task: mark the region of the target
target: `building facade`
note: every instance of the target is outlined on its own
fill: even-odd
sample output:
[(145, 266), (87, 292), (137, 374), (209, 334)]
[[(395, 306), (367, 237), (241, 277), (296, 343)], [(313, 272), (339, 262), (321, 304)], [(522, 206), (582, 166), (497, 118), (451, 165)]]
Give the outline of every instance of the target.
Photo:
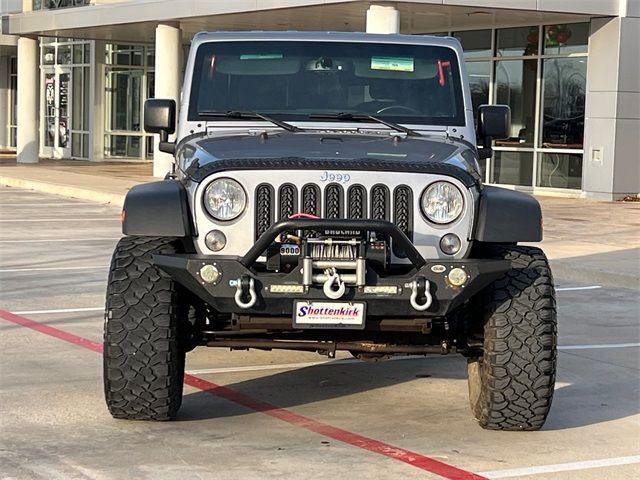
[(204, 30), (340, 30), (414, 34), (448, 35), (457, 37), (463, 45), (474, 105), (485, 103), (509, 104), (512, 111), (512, 131), (508, 139), (495, 142), (495, 156), (482, 164), (486, 182), (542, 193), (612, 199), (640, 192), (640, 0), (412, 0), (374, 4), (365, 1), (311, 0), (256, 1), (252, 2), (153, 0), (143, 2), (110, 0), (2, 0), (0, 7), (3, 16), (0, 40), (0, 149), (16, 149), (19, 162), (34, 162), (41, 158), (63, 158), (89, 160), (154, 161), (154, 175), (164, 176), (171, 160), (157, 150), (156, 140), (143, 131), (143, 103), (148, 97), (179, 98), (182, 69), (193, 33)]

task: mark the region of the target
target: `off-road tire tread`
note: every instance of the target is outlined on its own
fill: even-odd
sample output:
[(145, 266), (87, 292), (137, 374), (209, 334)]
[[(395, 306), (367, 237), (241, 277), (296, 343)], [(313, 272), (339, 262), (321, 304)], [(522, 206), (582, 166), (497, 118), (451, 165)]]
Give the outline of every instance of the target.
[(483, 428), (495, 430), (538, 430), (544, 424), (551, 406), (554, 390), (556, 370), (557, 340), (556, 300), (553, 279), (546, 256), (539, 248), (513, 245), (492, 245), (485, 248), (484, 257), (512, 260), (513, 267), (501, 278), (484, 290), (480, 297), (482, 304), (484, 323), (484, 355), (480, 358), (470, 359), (470, 363), (477, 361), (477, 375), (473, 379), (470, 371), (470, 393), (472, 386), (471, 382), (476, 381), (479, 394), (475, 402), (471, 397), (473, 414)]
[(179, 347), (178, 328), (180, 306), (176, 284), (152, 263), (152, 254), (176, 253), (176, 240), (172, 238), (140, 237), (129, 236), (121, 239), (115, 248), (110, 268), (106, 302), (103, 357), (104, 373), (104, 386), (106, 402), (112, 416), (120, 419), (165, 421), (174, 418), (181, 404), (184, 372), (184, 350)]

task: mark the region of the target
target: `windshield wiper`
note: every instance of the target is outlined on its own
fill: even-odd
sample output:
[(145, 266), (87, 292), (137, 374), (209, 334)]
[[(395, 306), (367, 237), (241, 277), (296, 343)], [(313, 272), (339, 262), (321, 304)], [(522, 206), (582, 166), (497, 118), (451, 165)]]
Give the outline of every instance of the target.
[(420, 134), (416, 131), (393, 122), (388, 121), (373, 115), (363, 114), (356, 114), (345, 112), (339, 112), (341, 113), (329, 114), (310, 114), (308, 118), (315, 119), (333, 119), (351, 121), (371, 121), (382, 124), (396, 131), (405, 133), (409, 136), (420, 136)]
[(240, 118), (238, 119), (246, 118), (261, 119), (276, 125), (285, 130), (292, 132), (299, 132), (303, 131), (302, 129), (286, 122), (275, 119), (267, 115), (261, 113), (249, 111), (228, 111), (224, 112), (218, 111), (208, 111), (199, 111), (198, 114), (202, 116), (213, 117)]

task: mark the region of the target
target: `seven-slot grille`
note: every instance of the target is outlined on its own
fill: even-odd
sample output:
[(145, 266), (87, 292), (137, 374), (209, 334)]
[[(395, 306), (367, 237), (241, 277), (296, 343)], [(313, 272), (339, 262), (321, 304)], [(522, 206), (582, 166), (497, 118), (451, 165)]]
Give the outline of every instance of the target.
[[(386, 185), (380, 184), (375, 185), (368, 191), (363, 185), (355, 184), (346, 188), (336, 183), (330, 183), (322, 189), (317, 184), (309, 183), (300, 188), (290, 183), (283, 184), (276, 188), (264, 183), (256, 186), (255, 197), (255, 238), (259, 237), (277, 220), (285, 219), (296, 213), (303, 213), (337, 219), (371, 219), (391, 221), (412, 240), (413, 226), (413, 193), (411, 188), (405, 185), (399, 185), (391, 190)], [(402, 252), (394, 251), (397, 256), (401, 256)]]

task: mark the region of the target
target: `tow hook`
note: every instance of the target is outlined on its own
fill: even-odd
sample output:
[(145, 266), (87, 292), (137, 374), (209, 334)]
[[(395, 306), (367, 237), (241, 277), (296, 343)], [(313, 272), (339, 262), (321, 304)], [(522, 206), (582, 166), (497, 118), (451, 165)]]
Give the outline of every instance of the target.
[[(254, 279), (248, 276), (242, 275), (236, 282), (236, 291), (234, 299), (239, 308), (248, 309), (254, 306), (257, 300), (257, 295), (255, 289), (255, 283)], [(246, 302), (243, 301), (243, 297), (248, 297), (250, 299)]]
[[(333, 300), (337, 300), (343, 296), (346, 290), (345, 283), (341, 279), (338, 273), (335, 268), (330, 269), (326, 269), (325, 273), (328, 277), (323, 286), (323, 291), (326, 297)], [(334, 289), (334, 285), (336, 285), (338, 289)]]
[[(432, 296), (430, 292), (430, 282), (424, 278), (420, 277), (415, 280), (408, 285), (411, 289), (410, 303), (413, 308), (418, 311), (424, 311), (428, 309), (431, 305), (433, 300)], [(418, 303), (418, 299), (424, 297), (425, 301), (423, 304)]]

